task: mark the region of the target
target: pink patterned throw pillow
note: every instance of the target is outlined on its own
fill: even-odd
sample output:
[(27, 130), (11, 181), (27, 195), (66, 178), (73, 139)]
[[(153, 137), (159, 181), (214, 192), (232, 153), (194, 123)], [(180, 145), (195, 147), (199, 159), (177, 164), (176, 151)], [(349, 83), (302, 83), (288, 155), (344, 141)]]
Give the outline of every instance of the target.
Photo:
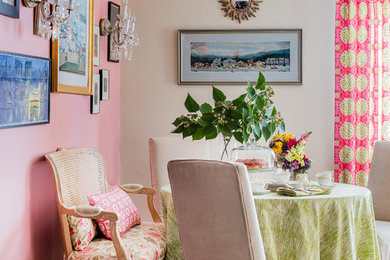
[(95, 237), (96, 233), (96, 224), (92, 219), (84, 218), (79, 218), (69, 215), (68, 216), (68, 220), (70, 232), (71, 239), (73, 247), (76, 250), (82, 250), (87, 246), (88, 246), (92, 239)]
[[(141, 223), (140, 215), (138, 210), (127, 193), (117, 186), (115, 186), (112, 190), (104, 193), (92, 195), (88, 195), (89, 202), (91, 206), (96, 206), (100, 207), (105, 210), (113, 211), (117, 213), (119, 218), (117, 223), (117, 227), (120, 234), (121, 235), (133, 226)], [(109, 224), (109, 220), (97, 219), (98, 226), (102, 232), (107, 238), (112, 239), (112, 237)]]

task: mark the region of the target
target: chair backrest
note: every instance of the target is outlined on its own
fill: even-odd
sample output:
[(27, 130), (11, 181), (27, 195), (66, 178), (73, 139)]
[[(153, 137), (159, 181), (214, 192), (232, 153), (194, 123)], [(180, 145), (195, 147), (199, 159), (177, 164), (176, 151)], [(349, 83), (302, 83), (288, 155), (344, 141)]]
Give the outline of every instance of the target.
[(373, 199), (374, 210), (375, 214), (375, 218), (378, 220), (390, 221), (390, 200), (389, 202), (390, 194), (390, 141), (376, 141), (371, 166), (369, 179), (368, 183), (368, 187), (371, 191)]
[(170, 160), (177, 159), (210, 159), (212, 151), (211, 152), (210, 142), (206, 141), (193, 141), (189, 138), (183, 140), (181, 136), (172, 136), (170, 137), (153, 137), (149, 139), (149, 158), (151, 177), (151, 181), (152, 187), (156, 189), (157, 193), (154, 198), (154, 202), (158, 211), (160, 212), (160, 201), (159, 192), (161, 187), (169, 184), (169, 181), (167, 169), (167, 165)]
[(73, 148), (71, 149), (60, 149), (56, 152), (47, 154), (46, 157), (52, 168), (57, 191), (58, 201), (68, 207), (83, 205), (89, 205), (87, 196), (92, 194), (101, 193), (107, 190), (107, 185), (104, 173), (104, 167), (102, 155), (96, 148)]
[(168, 169), (174, 205), (184, 257), (187, 260), (207, 260), (211, 259), (238, 260), (258, 260), (265, 259), (265, 255), (253, 198), (248, 178), (246, 167), (242, 164), (208, 160), (176, 160), (168, 162)]

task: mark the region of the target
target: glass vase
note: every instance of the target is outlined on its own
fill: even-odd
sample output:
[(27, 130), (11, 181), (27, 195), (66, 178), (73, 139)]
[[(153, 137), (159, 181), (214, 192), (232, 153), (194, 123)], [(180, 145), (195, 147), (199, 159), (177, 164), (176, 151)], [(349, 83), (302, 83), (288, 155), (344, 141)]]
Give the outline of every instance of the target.
[(290, 181), (295, 181), (299, 184), (301, 184), (301, 186), (306, 187), (310, 184), (308, 175), (309, 175), (310, 168), (308, 168), (304, 169), (290, 170)]
[(278, 168), (282, 168), (282, 166), (283, 166), (286, 155), (285, 153), (279, 153), (281, 154), (277, 154), (276, 157), (276, 163)]
[(286, 153), (279, 153), (281, 154), (276, 154), (276, 168), (277, 166), (275, 173), (275, 181), (280, 182), (288, 182), (290, 178), (290, 170), (286, 169), (287, 170), (283, 169), (284, 160), (285, 160)]
[(231, 138), (220, 135), (219, 138), (219, 159), (223, 161), (231, 161), (232, 159), (232, 151), (234, 146), (235, 148), (235, 141)]

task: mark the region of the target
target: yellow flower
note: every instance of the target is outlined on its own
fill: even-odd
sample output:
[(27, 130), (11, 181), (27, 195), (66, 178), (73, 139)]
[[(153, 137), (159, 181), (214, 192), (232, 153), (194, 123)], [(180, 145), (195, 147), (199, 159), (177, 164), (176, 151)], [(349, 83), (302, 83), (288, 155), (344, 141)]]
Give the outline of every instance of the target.
[(278, 154), (282, 153), (282, 151), (283, 143), (280, 141), (276, 141), (274, 144), (273, 148), (272, 148), (276, 154)]
[(281, 141), (277, 141), (277, 143), (276, 141), (274, 147), (281, 148), (283, 147), (283, 143)]
[(272, 139), (274, 140), (277, 139), (282, 139), (282, 136), (278, 134), (274, 136), (273, 137)]
[(289, 140), (295, 138), (292, 134), (288, 133), (284, 133), (286, 134), (283, 134), (282, 138), (283, 142), (287, 143)]
[(278, 154), (282, 153), (282, 148), (280, 148), (275, 146), (272, 148), (275, 153)]

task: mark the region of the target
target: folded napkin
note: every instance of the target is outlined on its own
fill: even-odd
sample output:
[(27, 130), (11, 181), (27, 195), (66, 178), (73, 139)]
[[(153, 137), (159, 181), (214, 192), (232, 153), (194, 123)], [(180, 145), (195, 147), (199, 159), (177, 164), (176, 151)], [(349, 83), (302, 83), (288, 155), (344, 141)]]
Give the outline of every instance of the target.
[(292, 186), (286, 183), (283, 183), (274, 182), (270, 183), (267, 183), (264, 188), (267, 190), (270, 190), (272, 192), (276, 192), (278, 188), (293, 188)]
[(331, 192), (331, 188), (327, 188), (316, 185), (311, 185), (305, 189), (289, 187), (279, 187), (276, 192), (280, 195), (287, 196), (291, 196), (295, 197), (300, 196), (304, 196), (321, 195), (328, 194)]

